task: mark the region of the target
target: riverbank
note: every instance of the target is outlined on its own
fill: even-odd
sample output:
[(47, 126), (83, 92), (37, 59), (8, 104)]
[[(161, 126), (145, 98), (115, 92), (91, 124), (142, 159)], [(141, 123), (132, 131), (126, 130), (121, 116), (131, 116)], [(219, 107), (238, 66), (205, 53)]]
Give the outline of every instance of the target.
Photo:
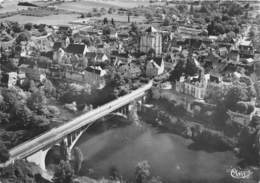
[[(147, 110), (152, 110), (153, 118), (157, 118), (157, 123), (166, 129), (181, 136), (192, 139), (194, 142), (193, 148), (195, 148), (210, 151), (216, 151), (231, 150), (236, 153), (237, 157), (241, 158), (241, 166), (259, 166), (259, 153), (257, 129), (253, 121), (250, 126), (242, 126), (231, 121), (225, 111), (219, 112), (220, 109), (216, 106), (210, 105), (202, 101), (194, 100), (194, 98), (177, 93), (173, 90), (164, 90), (156, 88), (152, 88), (152, 97), (149, 102), (155, 107)], [(160, 122), (164, 120), (164, 123)]]
[[(236, 146), (236, 142), (232, 139), (226, 136), (222, 133), (218, 131), (210, 129), (205, 127), (201, 124), (183, 119), (182, 117), (178, 116), (177, 117), (167, 112), (162, 110), (161, 106), (155, 106), (152, 108), (147, 108), (142, 112), (141, 116), (143, 121), (152, 121), (152, 119), (156, 119), (155, 126), (159, 126), (165, 130), (181, 136), (187, 138), (192, 139), (194, 142), (191, 147), (192, 148), (204, 150), (209, 151), (220, 151), (233, 150)], [(180, 110), (177, 106), (175, 110)]]
[(97, 130), (90, 129), (89, 133), (84, 134), (76, 145), (80, 148), (84, 157), (84, 161), (80, 172), (80, 176), (88, 176), (98, 180), (104, 177), (109, 179), (112, 168), (116, 168), (122, 178), (128, 182), (135, 182), (135, 168), (139, 161), (147, 160), (151, 166), (151, 173), (155, 176), (161, 177), (162, 182), (185, 182), (189, 181), (196, 182), (213, 182), (217, 183), (227, 179), (229, 183), (233, 181), (227, 171), (230, 167), (235, 166), (238, 160), (231, 151), (208, 152), (203, 150), (198, 150), (190, 148), (193, 144), (192, 140), (173, 133), (164, 129), (159, 126), (155, 126), (155, 119), (148, 121), (141, 121), (140, 124), (122, 122), (120, 118), (113, 119), (108, 119), (102, 123), (97, 123), (92, 127)]

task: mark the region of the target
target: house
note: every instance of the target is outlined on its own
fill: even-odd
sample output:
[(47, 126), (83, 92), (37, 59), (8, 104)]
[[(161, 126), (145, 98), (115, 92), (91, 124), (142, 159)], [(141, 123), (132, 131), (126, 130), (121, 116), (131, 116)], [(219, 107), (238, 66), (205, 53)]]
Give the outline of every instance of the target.
[(98, 66), (99, 67), (93, 66), (89, 66), (82, 72), (77, 72), (73, 71), (65, 72), (65, 78), (68, 80), (82, 84), (90, 84), (91, 86), (95, 86), (99, 88), (101, 88), (105, 86), (105, 80), (104, 76), (106, 75), (106, 71), (102, 69), (102, 68)]
[(148, 53), (151, 49), (154, 50), (156, 56), (160, 56), (162, 53), (162, 34), (157, 30), (153, 27), (152, 26), (147, 29), (146, 29), (144, 33), (141, 37), (140, 42), (140, 51), (144, 53)]
[(65, 26), (59, 26), (58, 32), (57, 33), (70, 36), (72, 34), (72, 30), (70, 26), (63, 25)]
[(17, 78), (17, 73), (15, 72), (9, 72), (7, 73), (3, 73), (1, 79), (1, 83), (2, 85), (7, 87), (9, 88), (15, 86), (17, 82), (18, 76)]
[(49, 51), (51, 50), (53, 43), (53, 41), (51, 37), (49, 36), (51, 35), (43, 35), (45, 36), (40, 36), (38, 37), (32, 36), (31, 39), (37, 46), (37, 49), (41, 52), (42, 52), (45, 51), (43, 52)]
[(239, 45), (239, 49), (240, 57), (245, 58), (253, 58), (254, 56), (254, 49), (252, 41), (241, 41)]
[(127, 63), (132, 61), (132, 56), (128, 53), (125, 52), (121, 53), (117, 52), (119, 51), (113, 50), (110, 55), (110, 59), (114, 65), (119, 65), (121, 63)]
[(111, 31), (109, 35), (109, 38), (115, 40), (113, 39), (118, 39), (118, 35), (117, 31)]
[(199, 35), (202, 33), (203, 33), (204, 30), (203, 29), (199, 29), (191, 27), (185, 26), (179, 26), (178, 29), (178, 33), (182, 35), (194, 36), (198, 36)]
[(222, 62), (222, 58), (217, 54), (215, 50), (211, 50), (207, 57), (204, 59), (204, 63), (208, 63), (209, 64), (214, 68), (218, 67), (221, 63)]
[(102, 53), (91, 52), (87, 52), (85, 55), (85, 59), (86, 57), (87, 59), (90, 64), (95, 64), (93, 65), (103, 63), (109, 60), (109, 59), (106, 54)]
[(97, 53), (96, 58), (96, 62), (99, 63), (103, 63), (109, 60), (108, 59), (108, 58), (106, 54), (102, 53)]
[(146, 68), (146, 76), (150, 77), (154, 77), (160, 75), (164, 72), (164, 68), (165, 66), (163, 58), (159, 57), (157, 57), (152, 59), (147, 63)]
[(219, 51), (219, 55), (222, 57), (226, 57), (228, 54), (228, 49), (225, 47), (220, 47), (218, 51)]
[(62, 63), (62, 60), (65, 55), (65, 51), (61, 48), (59, 48), (53, 52), (53, 57), (52, 58), (55, 63)]
[(214, 89), (219, 88), (224, 92), (229, 90), (233, 85), (231, 81), (224, 81), (222, 76), (220, 74), (212, 72), (210, 72), (207, 77), (208, 78), (207, 83), (206, 93), (208, 93), (208, 94), (212, 92), (212, 90), (216, 90)]
[(81, 57), (84, 57), (86, 53), (88, 50), (87, 46), (84, 44), (69, 44), (65, 51), (67, 51), (65, 52), (73, 55), (77, 55)]
[(35, 43), (32, 41), (21, 41), (21, 51), (20, 56), (23, 57), (30, 57), (34, 55), (38, 50), (36, 43)]
[(231, 49), (228, 55), (229, 62), (230, 61), (237, 63), (238, 63), (240, 59), (239, 50)]
[(62, 41), (57, 41), (55, 42), (54, 43), (52, 48), (55, 52), (56, 51), (60, 48), (64, 48), (63, 49), (66, 47), (64, 42)]
[(13, 39), (9, 41), (4, 42), (6, 41), (0, 41), (0, 45), (1, 49), (6, 50), (7, 50), (12, 47), (15, 41), (15, 39)]

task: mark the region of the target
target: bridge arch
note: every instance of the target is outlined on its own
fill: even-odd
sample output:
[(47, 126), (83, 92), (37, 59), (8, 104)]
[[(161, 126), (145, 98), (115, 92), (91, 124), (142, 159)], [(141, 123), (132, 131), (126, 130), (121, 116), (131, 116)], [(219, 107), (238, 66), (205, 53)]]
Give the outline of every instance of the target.
[(32, 162), (39, 166), (43, 171), (47, 171), (46, 168), (45, 160), (47, 155), (47, 154), (51, 148), (46, 148), (48, 149), (44, 149), (37, 152), (31, 155), (26, 158), (27, 161)]

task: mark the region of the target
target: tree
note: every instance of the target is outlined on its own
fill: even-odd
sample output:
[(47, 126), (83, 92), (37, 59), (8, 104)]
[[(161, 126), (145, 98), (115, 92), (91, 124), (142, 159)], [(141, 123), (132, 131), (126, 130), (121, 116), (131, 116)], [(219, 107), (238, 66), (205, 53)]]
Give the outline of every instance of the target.
[(178, 9), (180, 13), (182, 13), (188, 9), (187, 5), (183, 4), (179, 5), (178, 4), (177, 9)]
[(20, 103), (20, 98), (16, 90), (12, 89), (5, 89), (7, 90), (2, 90), (2, 95), (4, 99), (4, 101), (6, 105), (5, 108), (6, 106), (7, 111), (11, 109), (11, 107), (17, 103)]
[(224, 91), (219, 87), (214, 87), (213, 89), (212, 87), (212, 91), (211, 89), (209, 93), (208, 91), (208, 96), (207, 98), (214, 104), (218, 104), (218, 103), (223, 101), (224, 97)]
[(170, 24), (170, 19), (166, 17), (164, 20), (163, 25), (164, 26), (169, 26)]
[(194, 59), (189, 58), (187, 61), (185, 69), (185, 74), (191, 76), (193, 76), (198, 73), (198, 68), (195, 63)]
[(110, 176), (110, 179), (113, 180), (120, 180), (120, 175), (118, 169), (114, 166), (112, 166), (109, 171), (110, 173), (109, 172)]
[(204, 5), (202, 5), (199, 11), (202, 13), (209, 13), (209, 12), (208, 8)]
[(247, 98), (247, 93), (246, 89), (243, 88), (239, 86), (233, 86), (227, 93), (224, 100), (224, 103), (227, 109), (234, 109), (234, 108), (237, 103), (237, 102), (246, 100)]
[(115, 9), (111, 7), (108, 9), (108, 13), (111, 14), (115, 11)]
[(108, 19), (105, 17), (103, 20), (103, 24), (108, 24)]
[(31, 121), (32, 127), (36, 128), (37, 130), (44, 131), (49, 129), (51, 127), (49, 126), (50, 124), (49, 120), (45, 117), (41, 115), (32, 115), (32, 119)]
[(46, 96), (50, 97), (51, 96), (55, 96), (56, 92), (56, 89), (50, 80), (47, 79), (44, 83), (43, 88), (44, 92), (46, 95)]
[(47, 102), (47, 100), (45, 96), (43, 91), (39, 90), (31, 94), (30, 98), (28, 98), (27, 103), (27, 104), (30, 108), (32, 110), (40, 114), (41, 114), (45, 107)]
[(56, 183), (71, 183), (73, 182), (74, 172), (71, 166), (68, 162), (63, 161), (62, 160), (56, 168), (54, 173), (53, 182)]
[(139, 39), (139, 38), (141, 34), (141, 32), (139, 28), (135, 23), (131, 23), (131, 28), (129, 32), (130, 35), (135, 38)]
[(16, 160), (14, 163), (2, 169), (0, 169), (1, 179), (2, 182), (6, 182), (27, 183), (36, 183), (36, 176), (41, 178), (40, 173), (41, 173), (39, 169), (34, 163), (30, 163), (24, 160)]
[(12, 30), (16, 33), (19, 33), (23, 31), (22, 27), (20, 27), (22, 26), (18, 24), (20, 23), (14, 22), (12, 26)]
[(111, 33), (111, 29), (110, 26), (105, 26), (103, 29), (103, 35), (109, 35)]
[(231, 31), (227, 33), (226, 36), (226, 41), (228, 42), (232, 42), (233, 40), (236, 36), (236, 34), (232, 31)]
[(6, 162), (9, 158), (10, 156), (9, 152), (4, 144), (0, 142), (0, 163), (2, 163)]
[(38, 89), (34, 81), (35, 80), (29, 80), (29, 84), (28, 82), (29, 86), (28, 90), (31, 92), (36, 92)]
[(136, 183), (144, 183), (148, 182), (149, 178), (151, 174), (150, 172), (150, 168), (151, 168), (148, 162), (149, 161), (142, 161), (138, 163), (136, 167), (135, 173), (135, 177)]
[(183, 61), (179, 61), (172, 72), (170, 74), (170, 80), (173, 82), (177, 81), (178, 80), (179, 80), (182, 75), (184, 71), (184, 66)]
[[(146, 14), (145, 12), (145, 15), (146, 19), (150, 22), (153, 20), (152, 15), (152, 14), (147, 12)], [(129, 14), (128, 16), (130, 16)]]
[(255, 31), (252, 29), (251, 28), (249, 32), (248, 35), (249, 33), (249, 38), (252, 40), (254, 40), (255, 36)]
[(33, 113), (32, 112), (26, 105), (19, 103), (17, 103), (12, 107), (11, 112), (11, 121), (13, 121), (16, 127), (21, 128), (22, 128), (26, 127), (31, 126), (32, 118)]
[(30, 34), (27, 32), (24, 32), (20, 33), (16, 39), (16, 43), (19, 44), (23, 41), (29, 41), (30, 39)]
[(33, 26), (32, 23), (26, 23), (24, 26), (25, 29), (29, 31), (31, 30)]
[(239, 4), (235, 2), (230, 2), (229, 6), (227, 8), (227, 10), (226, 10), (229, 16), (233, 16), (242, 15), (243, 13), (243, 9), (240, 4)]
[(46, 30), (46, 24), (40, 24), (38, 27), (38, 31), (41, 32), (45, 32)]
[(93, 16), (91, 12), (88, 12), (86, 15), (86, 17), (92, 17)]
[(111, 23), (114, 27), (115, 26), (114, 19), (112, 17), (111, 22)]

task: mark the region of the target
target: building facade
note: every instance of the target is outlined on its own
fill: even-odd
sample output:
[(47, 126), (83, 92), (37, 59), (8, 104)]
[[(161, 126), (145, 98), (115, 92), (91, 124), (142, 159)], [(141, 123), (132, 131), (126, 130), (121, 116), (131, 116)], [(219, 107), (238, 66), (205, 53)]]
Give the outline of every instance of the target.
[(162, 37), (161, 33), (154, 28), (153, 27), (149, 27), (141, 37), (140, 42), (140, 51), (144, 53), (148, 53), (151, 49), (154, 50), (155, 54), (155, 56), (160, 56), (162, 53)]
[(180, 93), (185, 93), (183, 94), (189, 95), (197, 99), (201, 99), (202, 100), (204, 99), (206, 95), (207, 85), (206, 80), (199, 80), (195, 81), (194, 78), (188, 78), (187, 80), (183, 77), (181, 77), (179, 81), (176, 82), (176, 91)]

